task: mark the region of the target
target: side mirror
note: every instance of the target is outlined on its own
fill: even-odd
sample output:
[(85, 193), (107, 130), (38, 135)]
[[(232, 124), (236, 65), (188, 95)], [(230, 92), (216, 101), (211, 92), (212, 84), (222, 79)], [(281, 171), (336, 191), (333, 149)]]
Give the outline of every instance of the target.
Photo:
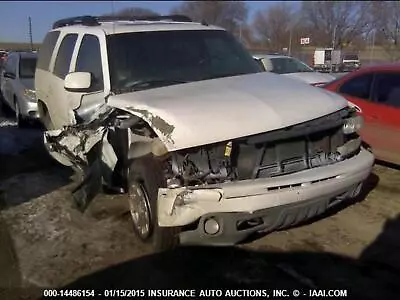
[(64, 87), (67, 91), (74, 92), (89, 92), (91, 87), (92, 79), (91, 73), (87, 72), (73, 72), (68, 74), (67, 74), (64, 81)]
[(253, 58), (260, 68), (261, 71), (266, 71), (265, 67), (262, 61), (260, 60), (262, 59), (254, 58)]
[(4, 75), (2, 75), (6, 78), (15, 79), (16, 77), (16, 75), (12, 73), (8, 72), (4, 72)]

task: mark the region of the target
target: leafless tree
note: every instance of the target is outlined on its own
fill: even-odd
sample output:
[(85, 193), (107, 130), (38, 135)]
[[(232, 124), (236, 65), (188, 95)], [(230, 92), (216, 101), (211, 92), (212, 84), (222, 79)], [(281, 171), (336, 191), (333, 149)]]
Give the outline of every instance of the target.
[(158, 16), (159, 14), (149, 9), (137, 7), (133, 7), (129, 8), (125, 8), (115, 12), (116, 13), (106, 14), (110, 16), (130, 17), (139, 16), (137, 17), (154, 16)]
[(333, 38), (335, 48), (340, 48), (351, 43), (355, 38), (364, 34), (371, 30), (371, 23), (370, 12), (371, 1), (303, 1), (302, 8), (303, 19), (308, 27), (315, 45), (318, 46), (332, 46)]
[(220, 26), (233, 33), (239, 36), (247, 19), (248, 11), (246, 3), (243, 1), (183, 1), (183, 3), (173, 9), (171, 13), (187, 15), (195, 21), (201, 22), (204, 21), (209, 24)]
[(283, 2), (274, 5), (256, 13), (253, 26), (256, 36), (262, 43), (272, 51), (279, 51), (289, 46), (291, 31), (293, 32), (297, 24), (294, 23), (297, 17), (291, 6), (287, 3)]
[(400, 2), (396, 1), (377, 1), (372, 3), (370, 12), (373, 19), (373, 23), (376, 31), (374, 32), (375, 36), (375, 40), (384, 48), (392, 60), (400, 60)]

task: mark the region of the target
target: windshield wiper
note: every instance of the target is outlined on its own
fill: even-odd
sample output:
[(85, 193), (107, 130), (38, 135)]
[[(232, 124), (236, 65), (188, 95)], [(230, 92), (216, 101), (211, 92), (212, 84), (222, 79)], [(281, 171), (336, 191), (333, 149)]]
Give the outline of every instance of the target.
[(138, 81), (129, 86), (128, 88), (132, 89), (133, 91), (142, 89), (143, 88), (159, 87), (163, 86), (177, 84), (190, 82), (185, 80), (171, 79), (151, 79), (149, 80), (144, 80)]
[(132, 92), (150, 88), (160, 87), (170, 85), (183, 83), (187, 83), (191, 81), (189, 81), (174, 79), (151, 79), (147, 80), (138, 80), (128, 84), (123, 87), (120, 88), (116, 91), (119, 93), (128, 92)]
[(241, 72), (239, 73), (233, 73), (221, 74), (210, 76), (204, 77), (200, 80), (208, 80), (220, 78), (230, 77), (243, 75), (252, 74), (250, 73), (245, 72)]

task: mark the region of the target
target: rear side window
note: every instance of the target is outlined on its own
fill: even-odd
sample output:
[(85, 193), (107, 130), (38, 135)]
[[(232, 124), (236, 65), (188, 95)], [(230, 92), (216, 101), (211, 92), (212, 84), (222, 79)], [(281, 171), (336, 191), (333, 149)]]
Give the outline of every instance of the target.
[(48, 71), (51, 58), (60, 33), (59, 31), (52, 31), (54, 32), (49, 32), (46, 36), (38, 53), (38, 57), (37, 68)]
[(17, 60), (15, 56), (16, 55), (11, 55), (13, 56), (9, 56), (6, 62), (5, 69), (6, 72), (16, 75), (16, 68)]
[(85, 35), (82, 41), (79, 51), (77, 59), (75, 71), (78, 72), (87, 72), (91, 73), (92, 77), (93, 90), (96, 91), (103, 90), (103, 78), (102, 63), (101, 56), (100, 45), (99, 41), (97, 37), (93, 35)]
[(370, 99), (371, 83), (372, 85), (373, 74), (364, 74), (351, 79), (343, 84), (339, 89), (340, 93), (348, 95), (354, 97), (367, 100)]
[(75, 45), (78, 35), (76, 34), (67, 34), (62, 41), (58, 51), (56, 59), (53, 73), (58, 77), (62, 79), (64, 79), (67, 74), (68, 74), (71, 60)]
[(392, 73), (382, 73), (380, 74), (376, 74), (374, 88), (374, 101), (390, 106), (400, 108), (400, 74)]

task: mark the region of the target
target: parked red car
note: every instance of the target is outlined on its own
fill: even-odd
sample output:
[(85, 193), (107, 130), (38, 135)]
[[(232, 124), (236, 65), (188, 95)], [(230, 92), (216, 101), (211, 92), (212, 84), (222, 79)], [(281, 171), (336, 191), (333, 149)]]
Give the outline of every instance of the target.
[(371, 146), (376, 158), (381, 160), (400, 165), (400, 62), (395, 64), (381, 65), (366, 67), (348, 74), (325, 85), (323, 88), (339, 93), (361, 109), (360, 113), (364, 118), (364, 126), (361, 131), (361, 135), (364, 141)]

